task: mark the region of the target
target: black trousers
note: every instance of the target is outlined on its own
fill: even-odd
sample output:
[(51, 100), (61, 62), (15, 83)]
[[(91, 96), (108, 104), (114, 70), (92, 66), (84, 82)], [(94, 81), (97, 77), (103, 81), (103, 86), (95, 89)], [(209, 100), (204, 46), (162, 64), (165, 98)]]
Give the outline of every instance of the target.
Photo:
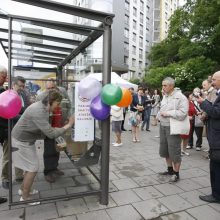
[(59, 158), (60, 157), (60, 153), (56, 151), (56, 147), (55, 149), (56, 144), (54, 139), (50, 139), (46, 137), (44, 141), (44, 152), (43, 156), (44, 162), (44, 175), (46, 175), (51, 172), (55, 170), (57, 170)]
[(123, 112), (123, 114), (124, 120), (122, 120), (121, 129), (126, 129), (124, 128), (125, 116), (126, 116), (126, 112)]
[(214, 197), (218, 200), (220, 201), (220, 161), (218, 162), (216, 162), (212, 160), (210, 160), (210, 177), (212, 193), (213, 197)]
[(202, 140), (203, 136), (202, 138), (203, 131), (203, 127), (195, 127), (193, 123), (192, 128), (192, 132), (190, 137), (189, 138), (188, 144), (189, 146), (193, 146), (193, 141), (194, 143), (193, 136), (194, 131), (195, 131), (197, 138), (196, 143), (196, 147), (202, 147), (202, 143), (203, 139)]

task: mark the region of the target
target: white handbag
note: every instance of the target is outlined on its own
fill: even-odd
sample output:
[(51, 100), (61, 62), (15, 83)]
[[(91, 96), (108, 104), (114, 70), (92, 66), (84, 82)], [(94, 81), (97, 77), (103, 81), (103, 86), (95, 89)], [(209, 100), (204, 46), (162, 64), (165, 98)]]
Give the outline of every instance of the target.
[[(190, 120), (188, 115), (183, 119), (185, 120), (178, 120), (174, 118), (170, 117), (170, 134), (173, 135), (188, 135), (190, 131)], [(176, 103), (174, 103), (174, 110), (176, 110)]]
[(189, 116), (187, 115), (184, 120), (180, 121), (181, 120), (177, 120), (171, 117), (170, 118), (170, 134), (173, 135), (188, 135), (190, 131), (190, 123)]

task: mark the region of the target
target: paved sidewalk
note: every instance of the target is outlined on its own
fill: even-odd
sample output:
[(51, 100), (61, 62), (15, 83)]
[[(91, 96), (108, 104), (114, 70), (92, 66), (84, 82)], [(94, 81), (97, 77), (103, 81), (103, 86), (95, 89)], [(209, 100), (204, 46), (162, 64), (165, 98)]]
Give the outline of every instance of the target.
[[(220, 220), (220, 204), (209, 204), (200, 200), (197, 196), (210, 193), (209, 168), (209, 161), (203, 157), (207, 154), (202, 151), (189, 150), (191, 156), (183, 156), (183, 160), (180, 173), (180, 181), (173, 184), (168, 183), (168, 178), (159, 176), (157, 173), (166, 169), (165, 161), (158, 156), (158, 147), (159, 138), (157, 138), (159, 127), (152, 127), (151, 132), (141, 131), (141, 143), (133, 143), (130, 131), (123, 132), (122, 139), (124, 144), (120, 147), (111, 147), (110, 170), (110, 186), (109, 203), (107, 207), (99, 204), (97, 196), (88, 196), (81, 198), (47, 203), (36, 206), (27, 206), (21, 205), (12, 207), (12, 210), (8, 210), (8, 204), (0, 204), (0, 219), (19, 220), (44, 220), (48, 219), (71, 220), (138, 220), (147, 219), (178, 220), (189, 220), (193, 219), (204, 220)], [(65, 172), (65, 176), (56, 181), (56, 183), (50, 184), (44, 181), (42, 170), (42, 159), (40, 171), (33, 186), (40, 190), (40, 198), (46, 197), (84, 191), (97, 188), (98, 184), (95, 178), (85, 168), (77, 169), (73, 165), (64, 154), (60, 161), (60, 169)], [(16, 202), (19, 198), (17, 192), (19, 185), (14, 184), (14, 198)], [(0, 196), (7, 196), (7, 191), (1, 188), (0, 191)], [(99, 173), (99, 166), (92, 166), (94, 172)], [(205, 137), (204, 142), (203, 149), (207, 148), (207, 142)], [(42, 143), (38, 153), (42, 155)]]

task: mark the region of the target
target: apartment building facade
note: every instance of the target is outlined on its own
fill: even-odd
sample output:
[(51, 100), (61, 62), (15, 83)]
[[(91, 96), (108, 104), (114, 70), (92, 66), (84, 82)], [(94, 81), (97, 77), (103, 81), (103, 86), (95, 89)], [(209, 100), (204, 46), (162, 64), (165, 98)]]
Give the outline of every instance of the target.
[[(156, 43), (159, 42), (165, 38), (168, 30), (169, 22), (168, 20), (170, 16), (178, 6), (178, 0), (73, 0), (73, 4), (82, 7), (114, 13), (115, 15), (114, 21), (112, 27), (112, 71), (122, 74), (126, 79), (137, 78), (143, 76), (145, 68), (149, 63), (148, 56), (151, 46)], [(84, 56), (75, 61), (75, 66), (81, 68), (76, 68), (78, 72), (82, 73), (83, 72), (101, 72), (102, 54), (102, 39), (99, 39), (92, 45), (88, 49), (85, 54), (80, 56)], [(76, 22), (86, 22), (86, 20)]]

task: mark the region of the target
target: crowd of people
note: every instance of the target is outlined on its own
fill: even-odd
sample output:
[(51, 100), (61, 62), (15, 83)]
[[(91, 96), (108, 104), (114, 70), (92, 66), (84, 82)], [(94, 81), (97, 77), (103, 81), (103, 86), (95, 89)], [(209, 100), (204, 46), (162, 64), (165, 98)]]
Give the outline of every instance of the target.
[[(120, 147), (123, 145), (122, 140), (122, 131), (126, 131), (125, 126), (125, 117), (127, 117), (132, 135), (132, 140), (133, 144), (140, 142), (142, 131), (150, 132), (150, 126), (155, 126), (159, 124), (160, 129), (159, 132), (159, 155), (164, 158), (168, 169), (158, 175), (163, 175), (170, 176), (170, 183), (180, 181), (180, 175), (181, 159), (183, 155), (190, 156), (190, 151), (194, 146), (194, 131), (196, 136), (195, 147), (196, 151), (200, 151), (202, 147), (202, 143), (204, 132), (207, 137), (210, 148), (206, 158), (210, 160), (210, 174), (212, 193), (207, 196), (199, 196), (203, 201), (220, 203), (220, 120), (220, 100), (219, 96), (220, 90), (220, 71), (215, 73), (212, 77), (204, 80), (200, 88), (196, 88), (192, 91), (183, 92), (178, 88), (175, 87), (175, 80), (170, 77), (166, 77), (162, 82), (162, 90), (156, 89), (151, 93), (150, 89), (139, 86), (137, 92), (132, 88), (129, 89), (133, 97), (132, 102), (127, 108), (122, 108), (115, 105), (111, 107), (111, 112), (112, 130), (115, 135), (114, 147)], [(56, 149), (58, 145), (55, 139), (71, 128), (74, 122), (74, 117), (70, 115), (68, 111), (71, 106), (66, 105), (63, 108), (62, 101), (70, 104), (70, 101), (64, 88), (58, 87), (54, 80), (48, 80), (45, 85), (46, 90), (39, 94), (34, 103), (30, 102), (28, 94), (25, 90), (25, 79), (20, 76), (13, 78), (13, 88), (21, 98), (22, 102), (22, 108), (18, 116), (13, 119), (12, 140), (12, 157), (15, 170), (15, 177), (16, 181), (23, 181), (18, 193), (21, 195), (20, 201), (29, 200), (32, 194), (38, 193), (38, 190), (31, 188), (39, 167), (35, 143), (39, 139), (44, 139), (44, 156), (43, 154), (45, 180), (51, 183), (55, 182), (57, 177), (65, 174), (58, 169), (59, 153)], [(9, 185), (9, 162), (7, 133), (8, 123), (6, 119), (0, 118), (0, 141), (3, 147), (2, 174), (1, 173), (2, 187), (8, 189)], [(7, 71), (4, 67), (0, 67), (0, 92), (5, 91), (3, 85), (7, 77)], [(186, 120), (188, 125), (186, 134), (180, 130), (186, 126)], [(0, 203), (6, 202), (7, 198), (0, 198)], [(174, 125), (177, 132), (173, 134), (171, 131)], [(39, 204), (35, 202), (31, 205)]]
[[(152, 126), (156, 125), (160, 121), (160, 140), (159, 155), (166, 160), (167, 170), (158, 174), (162, 175), (166, 175), (170, 176), (170, 182), (176, 182), (180, 180), (181, 156), (185, 155), (190, 156), (189, 149), (192, 149), (194, 145), (194, 131), (196, 136), (195, 147), (196, 151), (200, 151), (202, 147), (203, 135), (207, 136), (210, 149), (209, 148), (206, 158), (210, 160), (210, 175), (212, 194), (205, 196), (200, 196), (200, 199), (209, 202), (220, 203), (220, 129), (220, 97), (220, 70), (212, 76), (202, 82), (201, 88), (196, 88), (192, 91), (186, 91), (183, 94), (181, 90), (175, 87), (175, 80), (169, 76), (162, 81), (162, 95), (160, 96), (158, 90), (154, 90), (154, 95), (150, 95), (149, 89), (143, 89), (143, 87), (139, 87), (136, 93), (131, 89), (133, 100), (130, 106), (127, 108), (129, 116), (128, 120), (131, 127), (132, 137), (133, 143), (140, 142), (140, 128), (143, 132), (146, 127), (146, 131), (150, 131), (150, 119), (152, 115), (153, 121)], [(113, 143), (113, 146), (122, 146), (122, 140), (121, 135), (122, 131), (125, 131), (124, 126), (121, 129), (121, 125), (124, 119), (125, 120), (122, 109), (118, 107), (117, 111), (122, 113), (117, 116), (112, 107), (112, 130), (116, 135), (116, 143)], [(171, 119), (173, 119), (180, 122), (174, 129), (181, 130), (180, 128), (185, 126), (185, 119), (188, 120), (187, 124), (189, 124), (187, 133), (180, 133), (171, 134), (171, 126), (174, 126)], [(116, 127), (115, 121), (117, 121), (117, 125)]]

